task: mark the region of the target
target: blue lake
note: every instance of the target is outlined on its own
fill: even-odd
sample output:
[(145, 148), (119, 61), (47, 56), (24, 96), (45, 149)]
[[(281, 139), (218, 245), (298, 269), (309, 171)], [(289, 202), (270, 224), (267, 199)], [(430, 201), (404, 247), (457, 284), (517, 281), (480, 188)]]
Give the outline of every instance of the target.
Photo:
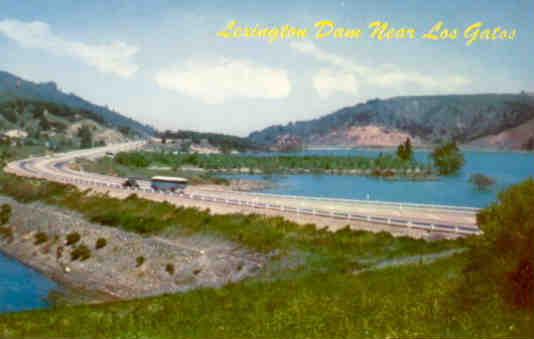
[[(513, 184), (520, 182), (530, 177), (534, 177), (534, 153), (464, 150), (466, 163), (461, 172), (455, 176), (443, 177), (436, 181), (394, 181), (362, 176), (334, 175), (275, 175), (271, 176), (253, 175), (237, 175), (237, 177), (252, 179), (267, 179), (277, 183), (275, 187), (262, 191), (268, 193), (327, 197), (365, 199), (389, 201), (439, 204), (483, 207), (496, 200), (498, 192)], [(322, 150), (314, 151), (310, 150), (292, 154), (299, 155), (369, 156), (374, 158), (380, 153), (386, 154), (395, 152), (393, 150), (360, 149), (362, 150)], [(490, 176), (496, 181), (496, 185), (489, 191), (478, 191), (469, 181), (470, 176), (475, 173), (480, 173)], [(429, 162), (429, 151), (417, 151), (414, 157), (425, 163)], [(260, 156), (269, 156), (265, 154)]]
[(19, 262), (0, 253), (0, 313), (21, 311), (39, 308), (44, 308), (50, 306), (46, 298), (50, 292), (58, 289), (58, 285), (53, 281), (36, 271), (24, 265)]

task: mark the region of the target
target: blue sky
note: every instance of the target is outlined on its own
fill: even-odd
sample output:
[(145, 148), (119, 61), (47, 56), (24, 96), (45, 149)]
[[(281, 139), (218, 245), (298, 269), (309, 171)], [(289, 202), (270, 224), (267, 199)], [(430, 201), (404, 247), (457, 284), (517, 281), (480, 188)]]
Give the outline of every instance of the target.
[[(190, 2), (168, 1), (0, 1), (0, 68), (33, 81), (55, 81), (65, 92), (73, 92), (93, 102), (111, 107), (127, 115), (162, 129), (190, 129), (243, 135), (272, 124), (314, 118), (342, 107), (377, 97), (385, 98), (399, 95), (534, 91), (534, 0), (484, 1), (318, 1), (198, 1)], [(259, 39), (223, 39), (216, 36), (232, 19), (246, 26), (280, 26), (286, 24), (308, 28), (314, 33), (313, 24), (319, 20), (332, 20), (338, 26), (364, 28), (364, 36), (360, 40), (312, 39), (269, 42)], [(440, 19), (449, 28), (463, 29), (474, 22), (483, 21), (488, 28), (497, 26), (518, 30), (514, 41), (479, 41), (468, 47), (461, 36), (456, 41), (428, 41), (418, 38)], [(377, 41), (368, 38), (367, 24), (376, 20), (387, 21), (394, 27), (414, 27), (417, 31), (417, 40)]]

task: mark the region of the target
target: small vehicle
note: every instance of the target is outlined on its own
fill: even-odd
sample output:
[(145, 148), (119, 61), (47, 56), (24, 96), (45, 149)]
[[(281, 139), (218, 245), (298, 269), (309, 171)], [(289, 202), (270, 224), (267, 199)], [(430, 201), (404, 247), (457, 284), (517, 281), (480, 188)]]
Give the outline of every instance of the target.
[(157, 191), (169, 191), (173, 192), (180, 191), (186, 188), (187, 183), (187, 179), (178, 177), (155, 176), (151, 178), (151, 188)]
[(140, 188), (140, 186), (136, 179), (134, 178), (129, 178), (121, 185), (125, 188)]

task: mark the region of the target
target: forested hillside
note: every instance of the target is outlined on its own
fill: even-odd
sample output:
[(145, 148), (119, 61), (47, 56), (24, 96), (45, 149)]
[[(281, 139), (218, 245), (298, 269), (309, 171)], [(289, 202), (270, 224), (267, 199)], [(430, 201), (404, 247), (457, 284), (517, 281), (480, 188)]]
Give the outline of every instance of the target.
[(124, 141), (132, 134), (127, 128), (115, 128), (96, 113), (83, 109), (73, 108), (63, 105), (47, 102), (17, 99), (13, 99), (9, 101), (0, 102), (0, 132), (2, 132), (2, 141), (9, 144), (15, 142), (22, 145), (43, 146), (52, 150), (59, 150), (83, 147), (89, 147)]
[(262, 150), (263, 148), (259, 145), (248, 139), (230, 135), (214, 133), (210, 133), (182, 130), (177, 131), (167, 131), (159, 133), (159, 137), (169, 139), (187, 139), (195, 144), (199, 144), (204, 140), (208, 142), (209, 144), (222, 150), (235, 150), (241, 152)]
[(341, 109), (317, 119), (269, 127), (263, 130), (251, 133), (249, 137), (252, 141), (263, 144), (274, 144), (280, 136), (291, 135), (301, 138), (305, 144), (358, 144), (365, 137), (360, 127), (369, 126), (380, 127), (377, 139), (392, 133), (406, 134), (424, 143), (435, 143), (443, 140), (454, 139), (463, 144), (482, 137), (499, 133), (508, 129), (516, 127), (534, 118), (534, 96), (522, 94), (492, 94), (400, 97), (385, 100), (377, 99)]
[(6, 72), (0, 71), (0, 102), (12, 102), (16, 99), (25, 101), (53, 103), (74, 109), (88, 112), (92, 112), (104, 122), (118, 128), (127, 128), (138, 134), (145, 135), (153, 135), (156, 131), (151, 127), (140, 123), (130, 118), (124, 116), (105, 107), (93, 104), (73, 94), (67, 94), (59, 90), (54, 82), (42, 83), (36, 83), (24, 80), (16, 76)]

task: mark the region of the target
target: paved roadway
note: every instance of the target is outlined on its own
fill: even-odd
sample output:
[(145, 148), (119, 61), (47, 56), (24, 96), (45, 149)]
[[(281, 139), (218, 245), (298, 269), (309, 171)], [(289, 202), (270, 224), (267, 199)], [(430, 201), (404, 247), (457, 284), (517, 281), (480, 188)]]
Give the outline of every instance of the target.
[[(231, 206), (249, 207), (257, 213), (263, 211), (270, 215), (277, 214), (287, 216), (288, 214), (314, 216), (339, 220), (344, 218), (348, 221), (362, 221), (375, 224), (390, 225), (430, 231), (463, 234), (474, 234), (479, 233), (476, 223), (476, 215), (477, 209), (465, 207), (371, 201), (301, 197), (229, 191), (213, 188), (190, 187), (181, 194), (170, 195), (151, 191), (149, 182), (141, 182), (141, 189), (137, 192), (150, 199), (161, 200), (157, 195), (165, 195), (166, 199), (175, 197), (174, 203), (178, 204), (185, 199), (195, 201), (198, 206), (201, 202)], [(55, 181), (71, 183), (83, 187), (102, 187), (112, 190), (123, 190), (121, 186), (125, 179), (121, 178), (72, 170), (67, 165), (77, 158), (95, 158), (103, 156), (107, 152), (127, 151), (142, 147), (145, 142), (139, 141), (85, 150), (81, 150), (42, 157), (26, 159), (9, 163), (4, 170), (18, 175), (41, 178)]]

